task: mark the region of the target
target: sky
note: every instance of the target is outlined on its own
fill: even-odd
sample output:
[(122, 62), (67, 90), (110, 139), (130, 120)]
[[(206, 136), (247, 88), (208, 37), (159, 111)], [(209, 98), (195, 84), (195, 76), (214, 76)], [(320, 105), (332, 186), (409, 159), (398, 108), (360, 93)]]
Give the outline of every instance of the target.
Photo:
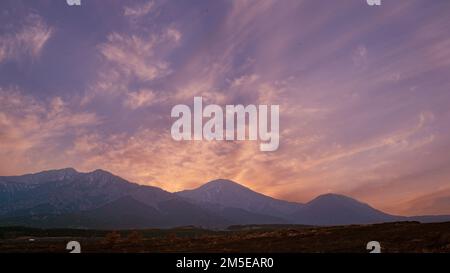
[[(83, 172), (104, 169), (131, 181), (172, 191), (194, 188), (216, 178), (231, 179), (261, 193), (285, 200), (306, 202), (324, 193), (345, 194), (390, 213), (409, 215), (450, 213), (450, 0), (383, 0), (381, 6), (368, 6), (364, 0), (321, 1), (313, 0), (210, 1), (82, 0), (82, 6), (68, 6), (64, 0), (1, 0), (0, 5), (0, 175), (15, 175), (71, 167)], [(273, 152), (261, 152), (256, 141), (174, 141), (169, 133), (174, 119), (169, 114), (176, 104), (193, 105), (193, 96), (202, 96), (205, 104), (280, 105), (280, 148)]]

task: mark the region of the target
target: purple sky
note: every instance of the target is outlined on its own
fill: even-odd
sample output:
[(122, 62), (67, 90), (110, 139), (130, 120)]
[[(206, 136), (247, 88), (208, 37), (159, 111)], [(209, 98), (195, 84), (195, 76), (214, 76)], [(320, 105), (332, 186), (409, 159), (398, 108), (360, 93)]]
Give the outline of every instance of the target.
[[(70, 7), (62, 0), (1, 0), (0, 5), (0, 175), (13, 175), (71, 166), (81, 171), (103, 168), (134, 182), (158, 186), (170, 191), (192, 188), (216, 178), (228, 178), (274, 197), (305, 202), (320, 194), (331, 192), (349, 195), (391, 213), (408, 214), (450, 213), (450, 0), (383, 0), (380, 7), (369, 7), (364, 0), (228, 1), (156, 1), (82, 0), (82, 7)], [(258, 142), (175, 142), (170, 135), (172, 106), (182, 103), (192, 105), (194, 96), (203, 96), (205, 103), (226, 104), (280, 104), (280, 150), (270, 153), (260, 152)]]

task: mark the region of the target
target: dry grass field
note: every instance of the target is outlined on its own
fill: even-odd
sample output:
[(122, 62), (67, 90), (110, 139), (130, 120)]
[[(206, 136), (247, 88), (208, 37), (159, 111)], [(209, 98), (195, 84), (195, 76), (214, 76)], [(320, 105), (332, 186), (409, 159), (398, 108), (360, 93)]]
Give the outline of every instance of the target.
[(84, 253), (108, 253), (112, 252), (127, 253), (249, 253), (337, 253), (345, 252), (358, 253), (368, 252), (365, 245), (370, 241), (380, 241), (382, 252), (397, 253), (450, 253), (450, 222), (440, 223), (421, 224), (417, 222), (401, 222), (369, 225), (359, 225), (328, 227), (314, 227), (290, 225), (246, 226), (239, 226), (231, 227), (225, 231), (206, 230), (193, 227), (187, 227), (164, 230), (160, 229), (128, 230), (117, 231), (56, 229), (48, 230), (13, 227), (0, 228), (0, 252), (67, 252), (66, 243), (73, 240), (80, 241)]

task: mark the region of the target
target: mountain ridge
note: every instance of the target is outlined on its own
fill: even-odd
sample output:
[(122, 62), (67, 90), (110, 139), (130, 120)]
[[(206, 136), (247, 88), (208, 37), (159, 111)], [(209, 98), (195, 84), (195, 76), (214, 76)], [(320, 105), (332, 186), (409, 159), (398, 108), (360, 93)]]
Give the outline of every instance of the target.
[(51, 170), (19, 176), (0, 176), (0, 225), (9, 225), (18, 224), (44, 227), (111, 228), (168, 227), (190, 225), (218, 228), (238, 224), (283, 224), (330, 225), (360, 224), (415, 220), (427, 222), (436, 221), (450, 221), (449, 215), (407, 217), (391, 215), (378, 210), (365, 203), (341, 194), (326, 194), (320, 195), (306, 203), (291, 202), (264, 195), (233, 181), (225, 179), (213, 180), (194, 189), (172, 193), (157, 187), (136, 184), (106, 171), (99, 169), (89, 172), (79, 172), (72, 167), (58, 170)]

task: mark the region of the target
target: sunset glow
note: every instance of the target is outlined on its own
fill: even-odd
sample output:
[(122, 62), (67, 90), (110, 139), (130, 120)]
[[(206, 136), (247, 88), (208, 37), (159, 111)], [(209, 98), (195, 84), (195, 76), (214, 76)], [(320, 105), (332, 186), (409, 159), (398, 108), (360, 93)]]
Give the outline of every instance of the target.
[[(368, 203), (388, 213), (407, 215), (432, 214), (450, 214), (450, 0), (418, 1), (384, 1), (382, 7), (370, 7), (364, 0), (330, 1), (326, 4), (315, 1), (169, 1), (94, 0), (84, 1), (82, 6), (69, 6), (63, 1), (1, 0), (0, 8), (0, 177), (71, 167), (83, 172), (103, 169), (136, 183), (156, 186), (172, 192), (196, 187), (216, 178), (230, 179), (264, 194), (291, 201), (306, 202), (323, 193), (340, 193)], [(185, 104), (193, 108), (193, 97), (203, 97), (203, 104), (232, 105), (279, 105), (280, 134), (278, 150), (262, 153), (259, 141), (175, 141), (171, 135), (173, 105)]]

